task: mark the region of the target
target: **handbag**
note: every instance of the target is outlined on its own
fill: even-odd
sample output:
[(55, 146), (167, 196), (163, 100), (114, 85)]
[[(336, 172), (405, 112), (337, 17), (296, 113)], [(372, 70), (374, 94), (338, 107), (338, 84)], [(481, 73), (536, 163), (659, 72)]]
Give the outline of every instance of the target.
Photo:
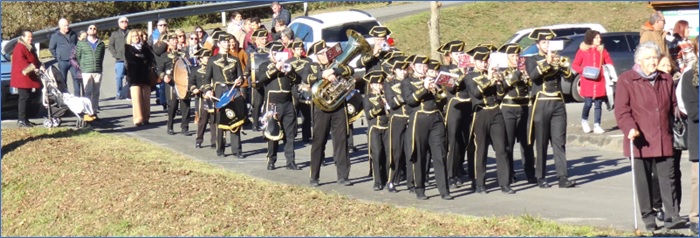
[(600, 65), (602, 65), (602, 49), (601, 51), (600, 62), (598, 66), (599, 67), (585, 66), (582, 74), (584, 78), (585, 78), (592, 81), (598, 81), (601, 79), (599, 78), (600, 72)]
[(678, 113), (675, 114), (673, 125), (673, 145), (674, 149), (681, 150), (686, 150), (688, 149), (687, 144), (688, 142), (687, 124), (687, 119), (682, 118)]

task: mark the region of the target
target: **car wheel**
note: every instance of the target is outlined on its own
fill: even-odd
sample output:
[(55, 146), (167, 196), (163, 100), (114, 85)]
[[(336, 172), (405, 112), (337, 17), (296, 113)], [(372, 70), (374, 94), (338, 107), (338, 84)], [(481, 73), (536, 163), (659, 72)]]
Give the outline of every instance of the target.
[(578, 102), (583, 102), (584, 100), (582, 96), (580, 94), (580, 88), (581, 90), (580, 83), (580, 76), (576, 76), (576, 77), (573, 82), (572, 85), (571, 95), (574, 100)]

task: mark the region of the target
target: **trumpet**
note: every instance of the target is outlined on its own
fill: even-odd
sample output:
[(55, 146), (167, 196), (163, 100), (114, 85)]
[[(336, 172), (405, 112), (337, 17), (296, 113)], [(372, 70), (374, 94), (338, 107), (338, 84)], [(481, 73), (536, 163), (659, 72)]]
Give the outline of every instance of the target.
[(551, 52), (552, 56), (552, 61), (551, 65), (555, 68), (569, 68), (570, 66), (570, 61), (569, 57), (561, 56), (560, 56), (558, 52)]
[[(447, 94), (444, 92), (447, 91), (443, 88), (438, 88), (438, 85), (434, 83), (435, 87), (428, 87), (428, 91), (433, 94), (433, 95), (436, 99), (441, 100), (447, 97)], [(431, 77), (425, 77), (424, 79), (424, 83), (426, 81), (433, 82), (436, 80), (435, 79)], [(440, 86), (443, 87), (445, 86)]]
[(285, 73), (287, 73), (291, 72), (292, 68), (292, 65), (289, 63), (285, 63), (283, 66), (281, 71)]
[(381, 51), (386, 52), (390, 51), (391, 49), (391, 48), (387, 42), (383, 42), (381, 45)]

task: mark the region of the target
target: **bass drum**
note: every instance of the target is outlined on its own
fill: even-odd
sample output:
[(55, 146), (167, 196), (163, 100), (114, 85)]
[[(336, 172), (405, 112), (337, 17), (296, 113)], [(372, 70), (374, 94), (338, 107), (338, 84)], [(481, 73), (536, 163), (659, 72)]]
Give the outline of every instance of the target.
[(232, 101), (228, 103), (217, 109), (218, 128), (226, 130), (236, 131), (242, 126), (245, 121), (247, 115), (246, 112), (246, 103), (244, 97), (234, 97)]
[(179, 99), (184, 99), (188, 98), (189, 90), (189, 80), (190, 68), (188, 62), (185, 58), (179, 57), (174, 60), (173, 67), (173, 79), (175, 86), (174, 88)]
[(348, 124), (351, 124), (358, 119), (364, 114), (363, 100), (362, 96), (359, 92), (358, 90), (354, 90), (346, 99), (347, 106), (346, 107), (348, 118)]

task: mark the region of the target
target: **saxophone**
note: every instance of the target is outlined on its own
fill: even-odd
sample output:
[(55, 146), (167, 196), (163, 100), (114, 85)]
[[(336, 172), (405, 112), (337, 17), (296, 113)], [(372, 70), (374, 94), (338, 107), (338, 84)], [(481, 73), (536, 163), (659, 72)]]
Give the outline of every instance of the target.
[[(319, 80), (311, 86), (312, 101), (318, 108), (324, 111), (332, 111), (338, 108), (346, 99), (355, 88), (355, 78), (351, 76), (347, 78), (337, 78), (333, 83), (326, 79)], [(371, 53), (371, 48), (363, 36), (359, 33), (353, 30), (349, 29), (346, 33), (348, 37), (348, 41), (346, 45), (346, 49), (343, 49), (343, 53), (336, 58), (329, 68), (334, 68), (340, 65), (347, 65), (347, 63), (361, 53)]]

